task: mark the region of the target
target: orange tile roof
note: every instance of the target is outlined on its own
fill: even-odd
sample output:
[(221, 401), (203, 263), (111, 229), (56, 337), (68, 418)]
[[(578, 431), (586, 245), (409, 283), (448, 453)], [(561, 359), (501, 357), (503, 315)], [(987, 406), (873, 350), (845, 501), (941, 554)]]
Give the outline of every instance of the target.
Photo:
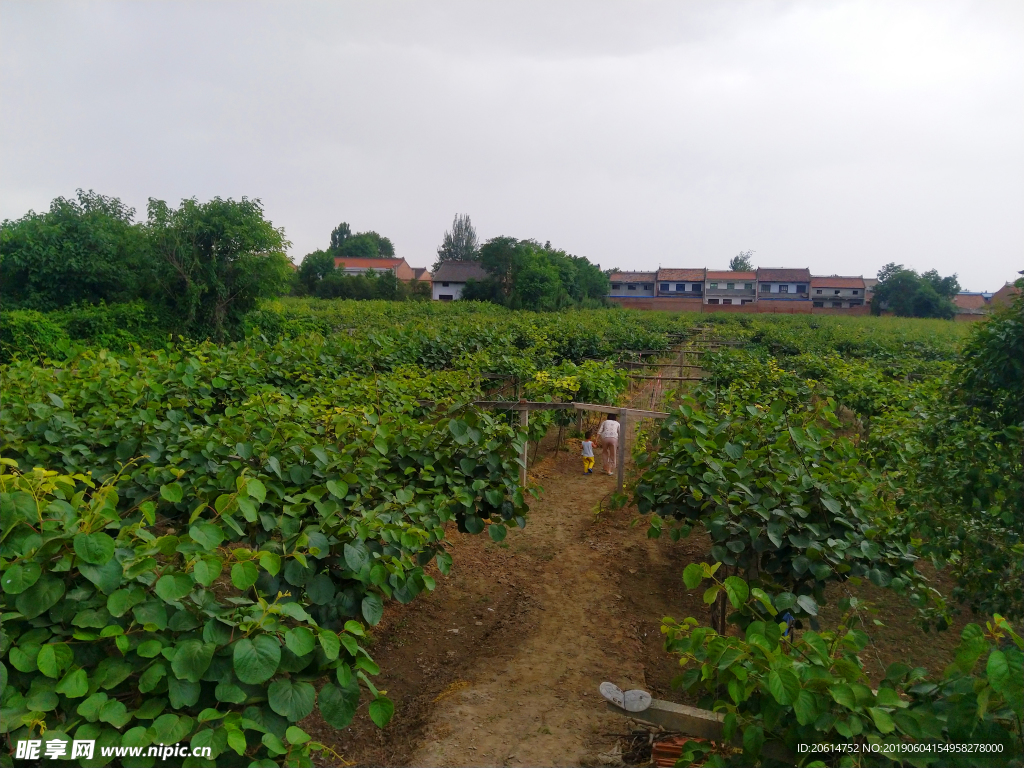
[(355, 258), (335, 257), (335, 267), (340, 269), (342, 265), (348, 269), (362, 268), (363, 269), (393, 269), (405, 262), (405, 258)]

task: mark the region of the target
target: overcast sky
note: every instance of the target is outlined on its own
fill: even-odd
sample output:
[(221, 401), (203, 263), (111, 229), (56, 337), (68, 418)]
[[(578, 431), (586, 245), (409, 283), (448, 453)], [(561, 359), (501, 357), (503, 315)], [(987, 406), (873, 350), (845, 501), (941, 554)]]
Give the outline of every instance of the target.
[(725, 267), (732, 254), (751, 248), (759, 266), (809, 266), (814, 274), (873, 274), (888, 261), (958, 275), (965, 290), (995, 290), (1024, 266), (1024, 2), (614, 2), (280, 2), (0, 3), (0, 218), (16, 218), (80, 187), (123, 198), (144, 216), (147, 198), (257, 197), (291, 241), (294, 261), (326, 243), (340, 221), (389, 236), (412, 266), (429, 266), (455, 212), (470, 214), (481, 239), (502, 235), (546, 241), (609, 268)]

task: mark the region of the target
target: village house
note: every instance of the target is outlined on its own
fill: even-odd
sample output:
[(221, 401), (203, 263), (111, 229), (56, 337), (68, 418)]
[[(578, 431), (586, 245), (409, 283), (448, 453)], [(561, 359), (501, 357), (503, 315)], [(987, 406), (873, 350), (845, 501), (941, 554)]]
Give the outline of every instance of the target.
[(706, 273), (706, 269), (659, 269), (656, 274), (657, 296), (661, 297), (682, 298), (691, 298), (700, 299), (703, 294)]
[(704, 302), (709, 305), (741, 305), (754, 303), (757, 299), (756, 287), (757, 281), (757, 274), (752, 271), (708, 271), (706, 275), (704, 296)]
[(611, 290), (608, 298), (627, 298), (654, 297), (657, 278), (657, 272), (614, 272), (609, 277)]
[(833, 275), (831, 276), (815, 276), (811, 278), (810, 287), (810, 294), (813, 308), (848, 308), (865, 306), (866, 286), (863, 277), (859, 276), (853, 277)]
[(409, 265), (404, 258), (357, 258), (335, 257), (335, 268), (351, 275), (365, 274), (369, 270), (379, 274), (388, 271), (393, 271), (398, 279), (405, 282), (411, 282), (415, 280), (430, 280), (430, 273), (424, 268), (414, 268)]
[(1008, 306), (1014, 299), (1014, 297), (1021, 293), (1021, 289), (1017, 287), (1014, 283), (1008, 282), (991, 296), (991, 304), (995, 306)]
[(468, 280), (481, 281), (487, 279), (489, 275), (479, 263), (474, 261), (448, 261), (442, 263), (432, 275), (432, 299), (436, 301), (454, 301), (460, 299)]
[(758, 301), (784, 301), (788, 302), (803, 301), (809, 301), (810, 297), (809, 291), (811, 278), (809, 269), (773, 268), (758, 268), (756, 272)]

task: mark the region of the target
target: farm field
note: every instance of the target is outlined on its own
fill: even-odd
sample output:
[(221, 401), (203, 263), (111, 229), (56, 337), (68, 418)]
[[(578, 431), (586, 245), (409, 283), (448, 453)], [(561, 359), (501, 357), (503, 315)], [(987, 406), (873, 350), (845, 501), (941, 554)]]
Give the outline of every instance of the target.
[[(20, 359), (4, 365), (0, 428), (3, 504), (3, 719), (8, 738), (91, 738), (108, 747), (180, 742), (211, 747), (211, 759), (188, 757), (185, 765), (434, 764), (565, 764), (599, 762), (623, 727), (597, 697), (597, 683), (609, 678), (727, 714), (742, 747), (687, 753), (710, 764), (774, 764), (761, 746), (806, 741), (986, 741), (1003, 744), (999, 765), (1020, 754), (1022, 497), (1019, 321), (1008, 315), (988, 333), (945, 322), (866, 318), (705, 317), (601, 310), (538, 314), (473, 305), (293, 300), (266, 305), (246, 318), (247, 340), (225, 345), (180, 343), (150, 350), (71, 349), (63, 359)], [(664, 408), (671, 417), (636, 426), (626, 494), (616, 495), (612, 478), (577, 474), (572, 412), (533, 413), (526, 433), (512, 415), (466, 407), (470, 401), (521, 399)], [(678, 361), (683, 346), (704, 339), (700, 382), (633, 378), (642, 360)], [(520, 488), (518, 458), (525, 444), (532, 458), (532, 488)], [(152, 765), (153, 757), (120, 757), (85, 764)], [(759, 666), (759, 645), (777, 654), (770, 670)]]

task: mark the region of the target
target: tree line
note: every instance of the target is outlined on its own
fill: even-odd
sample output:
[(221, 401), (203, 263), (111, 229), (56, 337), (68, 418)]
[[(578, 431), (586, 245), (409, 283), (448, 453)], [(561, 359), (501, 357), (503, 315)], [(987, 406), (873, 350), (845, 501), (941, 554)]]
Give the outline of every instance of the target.
[(164, 328), (189, 336), (223, 340), (232, 336), (260, 299), (282, 294), (290, 284), (292, 269), (284, 250), (289, 246), (282, 230), (266, 220), (260, 200), (215, 198), (202, 204), (194, 198), (185, 200), (176, 208), (151, 197), (145, 221), (135, 221), (136, 211), (116, 198), (79, 190), (74, 198), (57, 197), (45, 213), (32, 212), (0, 226), (0, 289), (6, 310), (23, 309), (47, 312), (81, 306), (142, 302), (158, 316)]

